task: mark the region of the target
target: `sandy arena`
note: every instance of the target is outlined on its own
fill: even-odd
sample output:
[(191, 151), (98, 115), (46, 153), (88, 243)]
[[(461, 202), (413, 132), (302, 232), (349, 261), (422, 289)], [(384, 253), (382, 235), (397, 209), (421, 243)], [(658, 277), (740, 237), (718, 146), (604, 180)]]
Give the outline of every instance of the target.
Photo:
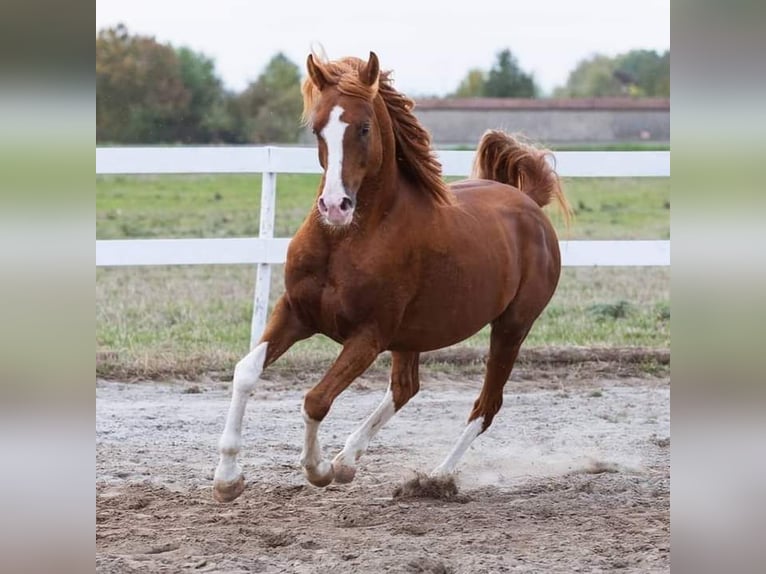
[[(534, 375), (507, 384), (504, 405), (489, 432), (477, 439), (462, 461), (457, 481), (460, 492), (446, 500), (393, 496), (395, 490), (419, 471), (428, 471), (440, 462), (458, 437), (481, 384), (481, 375), (430, 375), (425, 372), (421, 391), (373, 440), (353, 483), (320, 489), (307, 484), (298, 465), (303, 436), (300, 402), (309, 384), (280, 378), (262, 381), (248, 404), (240, 458), (248, 484), (242, 496), (231, 504), (217, 504), (210, 495), (217, 445), (229, 401), (228, 383), (123, 383), (98, 381), (96, 389), (97, 499), (97, 572), (298, 572), (418, 572), (443, 573), (526, 572), (669, 572), (670, 386), (668, 377), (606, 379), (598, 375), (538, 383)], [(342, 447), (346, 437), (378, 405), (387, 385), (385, 377), (372, 375), (357, 382), (338, 399), (320, 432), (326, 458), (332, 458)]]

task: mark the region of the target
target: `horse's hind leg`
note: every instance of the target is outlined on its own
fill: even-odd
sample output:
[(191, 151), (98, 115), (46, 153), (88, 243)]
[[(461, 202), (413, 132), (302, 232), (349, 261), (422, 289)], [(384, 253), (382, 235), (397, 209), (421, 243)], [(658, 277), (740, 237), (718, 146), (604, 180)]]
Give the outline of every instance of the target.
[(520, 330), (513, 332), (506, 332), (497, 325), (493, 324), (491, 335), (491, 339), (484, 384), (469, 416), (467, 424), (460, 438), (444, 461), (430, 474), (434, 476), (447, 475), (453, 472), (462, 457), (475, 438), (490, 426), (495, 415), (502, 406), (503, 398), (503, 389), (508, 379), (522, 343), (528, 330)]
[(486, 431), (503, 403), (503, 388), (507, 383), (522, 344), (534, 322), (548, 303), (551, 295), (540, 289), (530, 290), (521, 288), (516, 298), (500, 316), (492, 322), (492, 329), (489, 346), (489, 357), (487, 361), (487, 371), (484, 377), (484, 385), (474, 405), (463, 433), (455, 446), (447, 457), (431, 474), (435, 476), (452, 473), (465, 452), (477, 436)]
[(312, 334), (295, 317), (285, 299), (280, 299), (272, 314), (259, 344), (237, 363), (232, 382), (232, 397), (223, 433), (219, 441), (220, 460), (215, 470), (213, 492), (214, 498), (220, 502), (228, 502), (238, 497), (244, 489), (244, 477), (236, 458), (241, 446), (242, 422), (247, 401), (264, 368), (274, 361), (292, 346), (295, 342)]
[(552, 259), (545, 253), (541, 252), (530, 268), (528, 277), (535, 277), (534, 281), (522, 281), (512, 302), (492, 323), (490, 345), (484, 384), (471, 412), (466, 426), (459, 440), (445, 460), (433, 471), (431, 475), (442, 475), (452, 473), (465, 452), (476, 437), (488, 429), (503, 403), (503, 388), (508, 380), (522, 344), (533, 324), (550, 300), (557, 284), (560, 269), (557, 258)]
[(348, 438), (343, 449), (332, 462), (335, 482), (347, 483), (353, 480), (356, 472), (356, 462), (367, 449), (370, 441), (395, 413), (399, 411), (419, 390), (419, 353), (392, 352), (392, 367), (390, 383), (387, 391), (382, 401), (373, 413)]

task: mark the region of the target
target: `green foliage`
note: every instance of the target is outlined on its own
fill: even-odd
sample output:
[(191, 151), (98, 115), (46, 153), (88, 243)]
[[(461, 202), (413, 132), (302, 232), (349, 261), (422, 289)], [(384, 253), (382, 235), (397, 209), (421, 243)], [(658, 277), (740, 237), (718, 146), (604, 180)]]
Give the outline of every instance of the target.
[(282, 53), (278, 53), (271, 59), (263, 73), (239, 96), (237, 105), (244, 120), (244, 132), (248, 141), (259, 143), (280, 142), (291, 143), (297, 141), (302, 129), (299, 120), (302, 107), (302, 98), (300, 90), (300, 69)]
[(498, 53), (496, 63), (489, 72), (482, 94), (487, 97), (502, 97), (533, 98), (537, 96), (538, 90), (532, 75), (524, 72), (520, 67), (517, 60), (508, 48)]
[(97, 113), (97, 143), (238, 143), (297, 142), (301, 128), (298, 121), (302, 105), (299, 68), (282, 54), (278, 54), (271, 60), (263, 74), (241, 94), (226, 93), (216, 73), (213, 59), (184, 47), (178, 48), (156, 42), (154, 38), (130, 34), (123, 24), (99, 32), (96, 39)]
[(596, 55), (580, 62), (570, 74), (565, 86), (557, 88), (553, 95), (557, 97), (571, 97), (578, 98), (595, 97), (632, 96), (669, 97), (670, 91), (670, 51), (661, 54), (647, 50), (633, 50), (613, 58), (602, 55)]
[(175, 140), (184, 142), (193, 141), (216, 141), (222, 139), (222, 134), (226, 129), (226, 124), (215, 116), (222, 108), (224, 95), (221, 82), (215, 73), (215, 66), (213, 60), (200, 53), (196, 53), (187, 48), (183, 47), (176, 50), (180, 66), (181, 76), (186, 87), (190, 94), (190, 100), (183, 121), (178, 127)]
[(621, 94), (621, 86), (614, 76), (615, 67), (613, 59), (605, 56), (597, 55), (590, 59), (580, 62), (570, 74), (565, 87), (557, 89), (553, 94), (557, 97), (570, 97), (574, 98), (615, 96)]
[(173, 48), (157, 43), (152, 37), (130, 36), (123, 25), (99, 32), (96, 42), (96, 86), (97, 140), (118, 141), (129, 143), (149, 141), (166, 141), (172, 138), (174, 130), (183, 120), (193, 96), (184, 83), (179, 59)]
[(487, 76), (486, 71), (476, 68), (470, 70), (466, 76), (461, 82), (457, 89), (452, 96), (457, 98), (480, 97), (484, 95), (484, 88)]
[(635, 85), (639, 91), (639, 95), (665, 97), (670, 97), (670, 52), (666, 51), (661, 54), (647, 50), (633, 50), (616, 58), (616, 69), (630, 75), (635, 81)]
[(518, 62), (509, 49), (505, 49), (497, 54), (495, 63), (489, 72), (476, 68), (470, 70), (451, 97), (497, 97), (534, 98), (538, 96), (539, 90), (532, 75), (524, 72)]

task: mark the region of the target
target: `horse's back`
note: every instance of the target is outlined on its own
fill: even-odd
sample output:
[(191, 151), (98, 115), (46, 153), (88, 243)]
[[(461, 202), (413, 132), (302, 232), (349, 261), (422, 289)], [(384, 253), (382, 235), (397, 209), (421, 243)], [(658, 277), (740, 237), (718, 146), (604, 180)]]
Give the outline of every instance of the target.
[(467, 208), (473, 206), (490, 205), (495, 208), (501, 209), (510, 207), (529, 210), (533, 212), (540, 211), (539, 206), (528, 196), (515, 187), (492, 180), (480, 179), (466, 179), (451, 183), (450, 187), (460, 205)]
[[(514, 245), (534, 244), (536, 237), (546, 240), (541, 247), (558, 253), (557, 246), (548, 245), (550, 239), (556, 239), (556, 234), (550, 220), (541, 207), (528, 195), (517, 188), (506, 184), (490, 180), (476, 179), (468, 179), (455, 182), (450, 185), (456, 199), (457, 211), (452, 217), (459, 226), (459, 219), (478, 218), (487, 226), (497, 219), (506, 224), (499, 230), (506, 235), (514, 235), (510, 239)], [(490, 227), (486, 232), (492, 232)]]

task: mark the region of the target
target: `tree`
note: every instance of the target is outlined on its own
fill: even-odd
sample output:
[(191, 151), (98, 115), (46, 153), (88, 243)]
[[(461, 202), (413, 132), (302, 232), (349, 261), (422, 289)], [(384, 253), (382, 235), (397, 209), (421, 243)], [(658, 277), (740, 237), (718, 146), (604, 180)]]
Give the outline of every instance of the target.
[(615, 58), (615, 65), (618, 72), (623, 72), (631, 75), (641, 95), (670, 97), (670, 54), (668, 50), (661, 54), (647, 50), (633, 50)]
[(300, 90), (301, 73), (299, 68), (282, 53), (278, 53), (271, 59), (263, 73), (239, 96), (239, 115), (245, 120), (244, 132), (248, 141), (256, 143), (281, 142), (288, 143), (297, 141), (302, 129), (299, 119), (302, 109), (302, 98)]
[(190, 95), (189, 101), (181, 122), (177, 127), (176, 140), (186, 142), (207, 142), (219, 140), (221, 135), (219, 132), (226, 130), (224, 117), (219, 117), (225, 110), (223, 103), (224, 94), (221, 82), (215, 73), (215, 66), (213, 60), (200, 53), (196, 53), (187, 48), (183, 47), (176, 50), (180, 68), (181, 78)]
[(152, 37), (130, 36), (123, 25), (99, 32), (96, 42), (96, 88), (97, 140), (118, 141), (130, 143), (172, 140), (175, 129), (187, 112), (192, 97), (184, 83), (178, 57), (171, 47), (157, 43)]
[(200, 126), (203, 133), (208, 134), (210, 142), (221, 142), (239, 144), (248, 142), (245, 132), (246, 119), (241, 110), (239, 100), (239, 95), (233, 92), (225, 92), (210, 108), (203, 118)]
[(596, 55), (589, 59), (581, 61), (569, 75), (566, 85), (562, 88), (557, 88), (554, 92), (555, 97), (581, 98), (617, 96), (623, 94), (621, 83), (615, 76), (616, 69), (614, 59), (601, 55)]
[(224, 92), (221, 81), (216, 74), (213, 60), (187, 48), (177, 48), (156, 42), (154, 38), (129, 34), (124, 24), (98, 32), (96, 41), (97, 109), (97, 141), (132, 143), (209, 142), (240, 142), (245, 140), (240, 133), (241, 123), (236, 123), (231, 115), (231, 96)]
[(476, 68), (475, 68), (470, 70), (466, 76), (461, 82), (454, 94), (451, 95), (458, 98), (477, 97), (483, 96), (486, 79), (486, 71)]
[(532, 98), (536, 97), (539, 91), (532, 75), (524, 72), (520, 67), (517, 60), (508, 48), (497, 54), (497, 61), (490, 71), (484, 86), (483, 95), (487, 97), (503, 97)]
[(558, 97), (571, 97), (578, 98), (619, 96), (623, 95), (638, 96), (668, 97), (670, 93), (670, 51), (659, 54), (655, 51), (643, 50), (633, 50), (612, 58), (602, 55), (596, 55), (580, 62), (570, 74), (565, 86), (556, 89), (553, 94)]
[(296, 142), (302, 130), (299, 119), (302, 106), (300, 69), (280, 52), (273, 57), (262, 74), (241, 94), (226, 92), (216, 74), (213, 60), (192, 50), (158, 43), (154, 38), (129, 34), (124, 25), (97, 32), (96, 45), (96, 65), (97, 141), (129, 143), (199, 143), (220, 142), (237, 143)]

